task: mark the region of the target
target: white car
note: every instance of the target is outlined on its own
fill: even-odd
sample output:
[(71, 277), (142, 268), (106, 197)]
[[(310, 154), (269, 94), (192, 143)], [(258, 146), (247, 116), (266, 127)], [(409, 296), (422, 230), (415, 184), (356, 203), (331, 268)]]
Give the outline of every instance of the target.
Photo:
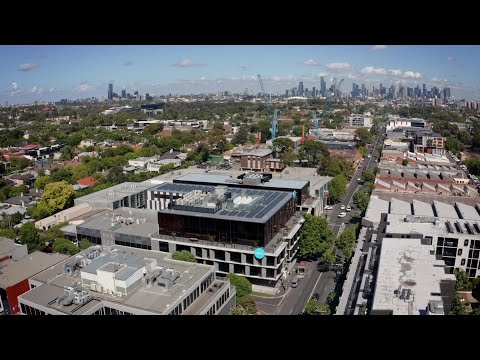
[(326, 205), (324, 208), (324, 210), (333, 210), (333, 207), (329, 205)]
[(347, 212), (351, 211), (353, 209), (349, 206), (347, 206), (346, 209)]
[(340, 209), (343, 210), (345, 210), (346, 206), (345, 208), (345, 205), (341, 205)]
[(342, 218), (346, 216), (346, 212), (342, 212), (337, 215), (339, 216), (337, 217)]

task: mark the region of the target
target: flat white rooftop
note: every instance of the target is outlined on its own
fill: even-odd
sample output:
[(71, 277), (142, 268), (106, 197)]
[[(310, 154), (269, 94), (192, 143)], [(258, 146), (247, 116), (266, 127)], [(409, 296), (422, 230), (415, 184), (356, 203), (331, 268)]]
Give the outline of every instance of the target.
[[(441, 300), (440, 296), (431, 294), (441, 294), (440, 285), (441, 280), (448, 280), (455, 281), (455, 275), (444, 273), (444, 261), (435, 259), (435, 255), (430, 252), (434, 250), (432, 245), (422, 245), (420, 239), (397, 238), (383, 238), (376, 285), (372, 307), (372, 311), (392, 311), (393, 315), (416, 315), (425, 314), (428, 304), (430, 300)], [(401, 300), (402, 292), (404, 298)]]

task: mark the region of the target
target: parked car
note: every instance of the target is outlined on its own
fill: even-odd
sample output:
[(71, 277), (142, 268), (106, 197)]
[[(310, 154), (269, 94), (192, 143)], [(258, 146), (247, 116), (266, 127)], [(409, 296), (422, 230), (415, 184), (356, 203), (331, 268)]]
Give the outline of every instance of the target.
[(343, 210), (345, 210), (345, 205), (341, 205), (340, 209)]
[(346, 212), (342, 212), (337, 215), (339, 216), (337, 217), (342, 218), (346, 216)]
[(351, 211), (353, 209), (349, 206), (347, 206), (346, 209), (347, 212)]
[(324, 208), (324, 210), (333, 210), (333, 207), (329, 205), (326, 205)]
[(299, 282), (299, 279), (300, 278), (296, 277), (292, 280), (291, 286), (292, 288), (296, 288), (297, 287)]

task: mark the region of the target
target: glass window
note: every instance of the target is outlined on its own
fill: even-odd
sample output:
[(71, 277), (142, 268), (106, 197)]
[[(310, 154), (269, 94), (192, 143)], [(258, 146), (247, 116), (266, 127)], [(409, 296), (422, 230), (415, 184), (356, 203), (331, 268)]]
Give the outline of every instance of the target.
[(461, 256), (459, 255), (462, 255), (462, 249), (458, 249), (457, 254), (457, 255)]
[(461, 261), (461, 266), (464, 266), (466, 261), (467, 260), (463, 259)]
[(444, 237), (443, 239), (443, 237), (439, 237), (437, 241), (437, 246), (443, 246)]
[(464, 246), (468, 246), (469, 242), (468, 238), (467, 240), (466, 238), (464, 241)]

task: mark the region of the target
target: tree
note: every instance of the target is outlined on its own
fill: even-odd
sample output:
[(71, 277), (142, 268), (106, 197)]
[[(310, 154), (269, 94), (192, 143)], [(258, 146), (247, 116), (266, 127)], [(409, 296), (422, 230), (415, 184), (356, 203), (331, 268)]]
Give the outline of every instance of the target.
[(69, 255), (74, 255), (81, 251), (79, 247), (78, 247), (69, 240), (63, 238), (59, 238), (54, 241), (53, 250), (55, 252), (64, 254)]
[(375, 180), (375, 173), (371, 171), (367, 170), (362, 172), (362, 179), (367, 182), (372, 182), (372, 184)]
[(0, 236), (5, 237), (12, 239), (14, 239), (16, 238), (16, 234), (13, 230), (9, 229), (4, 229), (0, 230)]
[(357, 191), (353, 196), (353, 201), (356, 205), (359, 210), (361, 211), (365, 211), (367, 208), (369, 203), (370, 197), (365, 193), (361, 191)]
[(64, 181), (50, 183), (45, 186), (45, 190), (40, 199), (37, 205), (37, 209), (40, 213), (44, 214), (51, 215), (59, 211), (67, 208), (72, 206), (75, 196), (75, 192), (72, 188), (68, 183)]
[(299, 253), (300, 257), (304, 257), (320, 255), (332, 245), (333, 241), (333, 236), (332, 232), (328, 227), (328, 223), (324, 218), (306, 213), (307, 214), (303, 214), (305, 221), (301, 231), (301, 234), (299, 248)]
[(466, 305), (465, 304), (460, 297), (458, 293), (455, 293), (454, 298), (452, 302), (452, 307), (450, 313), (450, 314), (455, 315), (466, 315), (467, 313)]
[(275, 140), (275, 147), (279, 153), (281, 155), (285, 153), (286, 152), (292, 152), (295, 148), (295, 144), (291, 139), (284, 137), (280, 137)]
[(40, 189), (44, 189), (44, 188), (50, 181), (50, 177), (48, 176), (40, 176), (35, 180), (34, 184), (35, 188)]
[(408, 166), (408, 160), (406, 159), (405, 158), (402, 162), (402, 166)]
[(332, 313), (328, 304), (318, 302), (316, 299), (310, 299), (307, 303), (305, 308), (305, 312), (312, 315), (316, 314), (321, 315), (329, 315)]
[(372, 136), (369, 130), (365, 128), (360, 128), (355, 131), (356, 139), (357, 143), (361, 146), (365, 146), (367, 144), (371, 143), (372, 139)]
[(236, 307), (232, 309), (231, 314), (234, 315), (256, 315), (257, 311), (257, 308), (255, 300), (252, 296), (245, 296), (238, 299)]
[(454, 275), (455, 273), (456, 281), (456, 291), (469, 291), (473, 290), (473, 285), (469, 278), (469, 276), (465, 271), (461, 270), (455, 270)]
[(282, 162), (284, 166), (292, 166), (297, 158), (297, 156), (292, 152), (294, 151), (287, 151), (280, 155), (281, 161)]
[(322, 260), (325, 264), (330, 265), (332, 265), (336, 263), (335, 247), (332, 251), (332, 249), (328, 249), (324, 252), (322, 256)]
[(367, 155), (368, 153), (368, 148), (365, 146), (361, 146), (359, 149), (360, 152), (363, 157)]
[(90, 241), (89, 241), (86, 239), (81, 239), (79, 243), (79, 248), (82, 250), (84, 250), (90, 247), (91, 245)]
[(346, 191), (346, 187), (348, 183), (348, 181), (346, 177), (342, 174), (341, 174), (334, 177), (329, 185), (329, 194), (332, 201), (336, 202), (342, 198)]
[(347, 261), (350, 259), (353, 254), (353, 250), (352, 249), (354, 244), (356, 240), (355, 230), (356, 229), (351, 227), (342, 232), (342, 234), (336, 239), (335, 244), (338, 248), (340, 250), (341, 250), (344, 256)]
[(162, 131), (164, 126), (162, 123), (159, 123), (155, 124), (150, 124), (146, 126), (143, 130), (144, 135), (145, 134), (154, 135)]
[(247, 142), (248, 141), (249, 131), (249, 126), (245, 124), (241, 126), (235, 135), (234, 135), (232, 140), (231, 143), (235, 145), (239, 144), (243, 144)]
[(28, 251), (31, 252), (37, 250), (41, 247), (41, 244), (38, 232), (33, 222), (28, 222), (21, 227), (19, 232), (19, 236), (22, 243), (27, 244)]
[(195, 257), (190, 251), (186, 250), (182, 250), (180, 251), (175, 251), (172, 255), (172, 259), (176, 260), (189, 262), (196, 263), (197, 261)]
[(445, 143), (445, 148), (447, 151), (451, 151), (456, 154), (459, 152), (464, 150), (464, 145), (455, 137), (448, 137)]
[(249, 280), (244, 277), (232, 273), (228, 273), (226, 277), (230, 280), (230, 282), (236, 289), (237, 300), (238, 299), (250, 295), (252, 291), (252, 285)]

